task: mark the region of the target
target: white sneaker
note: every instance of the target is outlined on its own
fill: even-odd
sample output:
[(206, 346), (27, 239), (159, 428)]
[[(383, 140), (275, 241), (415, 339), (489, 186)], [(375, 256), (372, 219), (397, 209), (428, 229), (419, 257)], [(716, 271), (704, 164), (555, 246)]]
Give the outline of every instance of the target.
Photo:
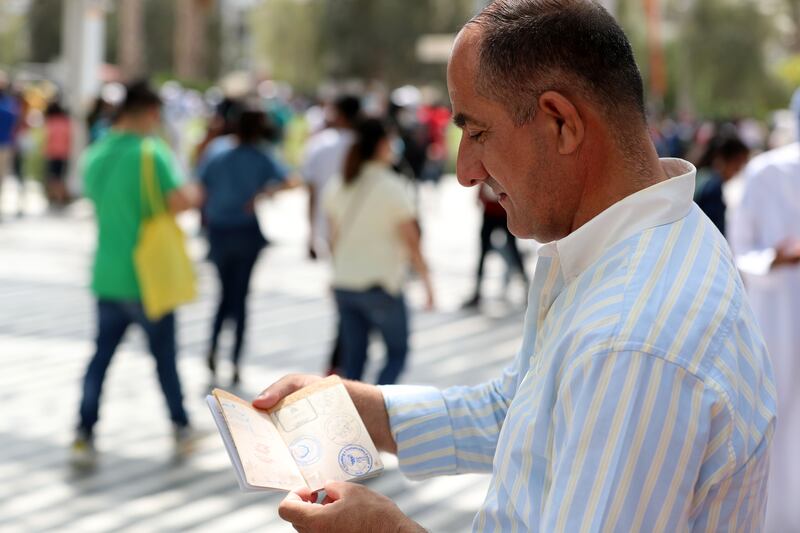
[(173, 430), (173, 434), (176, 456), (181, 457), (185, 457), (193, 452), (197, 443), (204, 435), (203, 433), (198, 431), (190, 425), (181, 426), (175, 425)]

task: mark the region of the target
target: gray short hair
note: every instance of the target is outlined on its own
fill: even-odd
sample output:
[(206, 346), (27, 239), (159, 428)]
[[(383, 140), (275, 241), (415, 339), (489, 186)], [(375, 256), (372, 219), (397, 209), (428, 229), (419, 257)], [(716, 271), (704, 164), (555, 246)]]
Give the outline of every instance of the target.
[(613, 17), (600, 4), (587, 0), (496, 0), (466, 24), (478, 29), (480, 33), (477, 91), (492, 99), (505, 104), (517, 125), (524, 124), (533, 118), (539, 96), (548, 89), (568, 94), (576, 92), (599, 106), (608, 119), (629, 119), (633, 116), (646, 122), (642, 81), (629, 41)]

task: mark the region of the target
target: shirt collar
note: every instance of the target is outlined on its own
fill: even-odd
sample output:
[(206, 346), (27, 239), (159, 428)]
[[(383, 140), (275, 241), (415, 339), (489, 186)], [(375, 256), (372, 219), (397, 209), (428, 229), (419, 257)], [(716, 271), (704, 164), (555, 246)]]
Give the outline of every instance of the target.
[(691, 163), (680, 159), (670, 158), (661, 158), (661, 165), (669, 179), (658, 183), (628, 196), (609, 207), (579, 228), (562, 239), (542, 245), (539, 250), (539, 256), (558, 257), (564, 280), (567, 284), (575, 279), (598, 259), (607, 250), (614, 245), (646, 229), (674, 222), (686, 216), (692, 208), (696, 169)]

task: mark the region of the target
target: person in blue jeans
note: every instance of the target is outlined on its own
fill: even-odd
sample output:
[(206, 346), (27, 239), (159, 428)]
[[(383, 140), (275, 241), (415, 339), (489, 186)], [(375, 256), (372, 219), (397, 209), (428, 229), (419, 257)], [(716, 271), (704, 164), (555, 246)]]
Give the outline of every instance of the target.
[(207, 363), (213, 379), (215, 380), (218, 339), (225, 321), (229, 319), (235, 324), (235, 339), (232, 353), (234, 386), (240, 382), (240, 361), (247, 320), (246, 303), (252, 272), (260, 252), (266, 243), (255, 213), (255, 199), (262, 194), (268, 195), (295, 185), (297, 180), (287, 178), (288, 172), (271, 153), (266, 143), (270, 132), (265, 114), (261, 111), (245, 110), (239, 116), (234, 140), (232, 145), (210, 156), (201, 167), (200, 180), (205, 189), (205, 203), (203, 211), (207, 225), (210, 258), (217, 270), (221, 287), (219, 300), (212, 327)]
[(335, 299), (340, 316), (345, 378), (360, 380), (363, 376), (367, 355), (369, 336), (370, 331), (375, 330), (379, 331), (386, 346), (386, 361), (378, 376), (377, 384), (392, 384), (397, 381), (405, 365), (408, 349), (409, 326), (407, 309), (403, 294), (393, 295), (381, 287), (377, 286), (363, 291), (355, 291), (343, 289), (335, 289)]
[(404, 367), (408, 350), (409, 325), (402, 285), (410, 262), (423, 282), (427, 296), (427, 307), (432, 309), (434, 302), (433, 291), (427, 266), (420, 249), (420, 235), (409, 182), (392, 170), (394, 155), (389, 132), (381, 121), (368, 118), (355, 128), (356, 138), (345, 160), (342, 178), (332, 184), (324, 199), (324, 208), (330, 219), (334, 294), (340, 318), (341, 347), (346, 378), (359, 380), (363, 377), (370, 331), (376, 330), (381, 333), (387, 349), (386, 361), (378, 377), (378, 384), (391, 384), (397, 381)]
[(97, 350), (87, 369), (83, 386), (83, 399), (80, 406), (80, 427), (89, 434), (98, 420), (100, 394), (106, 371), (117, 348), (129, 326), (135, 324), (141, 326), (148, 338), (148, 346), (155, 359), (159, 382), (164, 393), (172, 422), (178, 427), (187, 427), (189, 420), (183, 406), (181, 388), (176, 366), (175, 314), (171, 312), (155, 322), (146, 319), (141, 301), (121, 301), (100, 299), (97, 303), (98, 323)]
[[(116, 123), (109, 133), (89, 147), (84, 159), (84, 191), (94, 205), (98, 231), (97, 247), (92, 272), (92, 291), (97, 300), (97, 326), (96, 349), (84, 375), (77, 433), (71, 449), (72, 464), (79, 467), (91, 467), (95, 461), (94, 429), (97, 423), (102, 389), (106, 373), (115, 352), (130, 325), (139, 324), (147, 335), (150, 351), (155, 359), (159, 380), (174, 428), (176, 451), (180, 454), (189, 451), (197, 434), (190, 429), (188, 416), (183, 406), (181, 386), (176, 365), (175, 315), (171, 313), (154, 322), (145, 316), (141, 300), (141, 293), (133, 258), (144, 214), (141, 197), (141, 166), (144, 142), (160, 125), (160, 98), (146, 83), (140, 82), (129, 86)], [(151, 139), (151, 143), (156, 182), (170, 211), (174, 213), (199, 205), (197, 190), (183, 184), (167, 144), (157, 139)]]

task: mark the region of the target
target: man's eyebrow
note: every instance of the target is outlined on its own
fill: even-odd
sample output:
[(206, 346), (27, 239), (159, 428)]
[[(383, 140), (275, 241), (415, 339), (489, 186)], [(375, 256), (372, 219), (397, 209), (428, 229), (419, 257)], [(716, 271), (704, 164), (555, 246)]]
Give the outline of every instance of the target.
[(477, 125), (482, 125), (481, 123), (468, 115), (461, 113), (457, 113), (453, 118), (453, 123), (459, 128), (464, 128), (468, 122)]

